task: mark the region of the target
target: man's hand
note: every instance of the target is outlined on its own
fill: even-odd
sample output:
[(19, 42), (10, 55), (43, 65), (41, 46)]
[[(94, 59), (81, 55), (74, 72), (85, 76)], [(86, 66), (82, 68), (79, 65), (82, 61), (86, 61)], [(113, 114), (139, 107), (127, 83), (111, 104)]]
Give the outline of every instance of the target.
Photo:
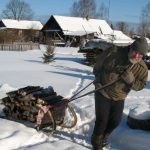
[(95, 83), (95, 88), (98, 89), (102, 87), (102, 84), (100, 83)]
[(127, 84), (131, 84), (135, 79), (135, 78), (132, 72), (127, 70), (127, 71), (124, 72), (121, 76), (121, 77)]

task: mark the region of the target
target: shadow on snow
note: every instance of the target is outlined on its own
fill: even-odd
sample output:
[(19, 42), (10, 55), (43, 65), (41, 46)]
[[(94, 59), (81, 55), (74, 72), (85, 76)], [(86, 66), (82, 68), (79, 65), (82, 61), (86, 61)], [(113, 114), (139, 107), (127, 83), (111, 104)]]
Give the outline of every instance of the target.
[(84, 76), (84, 79), (93, 80), (94, 80), (94, 76), (85, 75), (73, 73), (60, 72), (54, 71), (48, 71), (48, 72), (57, 74), (70, 76), (78, 78), (83, 78)]

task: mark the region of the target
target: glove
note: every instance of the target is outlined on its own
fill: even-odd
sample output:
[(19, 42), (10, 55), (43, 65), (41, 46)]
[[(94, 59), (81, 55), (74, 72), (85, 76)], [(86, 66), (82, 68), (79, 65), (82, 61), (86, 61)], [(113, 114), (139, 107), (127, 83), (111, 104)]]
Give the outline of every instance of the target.
[(94, 82), (95, 88), (97, 89), (102, 87), (101, 83), (97, 82)]
[(128, 84), (132, 84), (132, 83), (135, 79), (134, 75), (133, 74), (131, 71), (125, 71), (121, 76), (122, 79)]

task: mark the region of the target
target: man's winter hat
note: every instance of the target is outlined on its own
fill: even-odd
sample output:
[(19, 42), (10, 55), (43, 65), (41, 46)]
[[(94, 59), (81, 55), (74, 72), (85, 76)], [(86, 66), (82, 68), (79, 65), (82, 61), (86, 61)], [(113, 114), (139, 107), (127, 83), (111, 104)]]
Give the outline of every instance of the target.
[(130, 46), (132, 50), (137, 51), (144, 55), (147, 53), (148, 49), (148, 44), (146, 38), (142, 37), (141, 38), (137, 38), (131, 45), (132, 46)]

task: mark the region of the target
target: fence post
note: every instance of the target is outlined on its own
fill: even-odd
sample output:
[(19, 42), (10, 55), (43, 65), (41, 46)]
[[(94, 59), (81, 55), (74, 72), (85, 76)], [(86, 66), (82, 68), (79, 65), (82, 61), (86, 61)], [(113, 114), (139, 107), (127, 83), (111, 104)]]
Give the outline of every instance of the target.
[(30, 42), (30, 50), (32, 50), (32, 42)]

